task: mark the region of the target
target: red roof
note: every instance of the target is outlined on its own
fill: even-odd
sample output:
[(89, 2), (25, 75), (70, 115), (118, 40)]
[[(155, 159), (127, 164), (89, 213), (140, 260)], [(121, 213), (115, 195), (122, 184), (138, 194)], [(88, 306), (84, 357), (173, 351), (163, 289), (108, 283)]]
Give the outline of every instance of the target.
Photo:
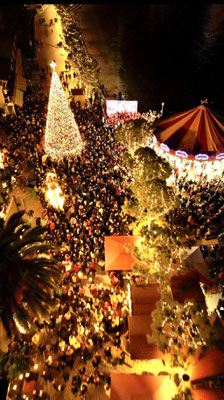
[(171, 393), (172, 389), (170, 377), (168, 376), (156, 376), (147, 374), (143, 375), (118, 373), (111, 373), (111, 394), (110, 399), (113, 400), (171, 400)]
[(168, 145), (173, 150), (178, 150), (176, 149), (184, 150), (190, 154), (205, 153), (216, 154), (224, 151), (224, 118), (213, 112), (204, 105), (201, 105), (193, 109), (180, 113), (174, 115), (167, 119), (157, 122), (156, 126), (157, 126), (156, 136), (159, 141)]
[(191, 381), (193, 381), (204, 378), (204, 377), (208, 377), (221, 374), (224, 370), (224, 353), (223, 353), (219, 350), (218, 350), (216, 346), (212, 346), (206, 353), (202, 354), (201, 355), (199, 361), (197, 361), (195, 365), (190, 365), (188, 369), (188, 373), (190, 377)]
[(141, 237), (137, 236), (105, 236), (105, 267), (106, 271), (121, 270), (132, 270), (132, 266), (135, 262), (135, 260), (132, 255), (132, 254), (125, 250), (125, 244), (129, 243), (135, 245)]
[(131, 359), (134, 360), (147, 360), (159, 358), (164, 358), (164, 355), (161, 353), (156, 344), (152, 343), (148, 343), (146, 335), (152, 333), (151, 327), (152, 321), (151, 313), (156, 307), (156, 303), (161, 297), (158, 291), (159, 285), (155, 284), (148, 284), (150, 285), (141, 286), (131, 285), (132, 314), (133, 315), (128, 317), (130, 348)]

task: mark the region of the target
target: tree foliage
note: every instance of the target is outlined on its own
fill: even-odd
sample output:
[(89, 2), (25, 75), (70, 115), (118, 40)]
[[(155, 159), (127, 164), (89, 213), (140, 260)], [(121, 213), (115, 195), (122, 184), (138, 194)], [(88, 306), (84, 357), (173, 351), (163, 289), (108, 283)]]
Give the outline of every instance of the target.
[(0, 318), (9, 338), (18, 330), (22, 333), (30, 333), (35, 329), (34, 318), (41, 319), (48, 316), (51, 310), (52, 298), (54, 292), (60, 292), (61, 272), (56, 261), (53, 257), (51, 252), (55, 251), (56, 247), (45, 240), (44, 235), (45, 228), (37, 227), (30, 229), (29, 224), (23, 221), (24, 210), (11, 216), (5, 225), (2, 219), (0, 223)]
[[(155, 279), (161, 283), (168, 280), (171, 275), (183, 268), (183, 264), (180, 254), (180, 246), (188, 244), (186, 239), (184, 230), (177, 230), (169, 217), (169, 213), (177, 207), (179, 202), (172, 188), (167, 185), (167, 180), (172, 173), (172, 169), (169, 163), (159, 156), (156, 153), (150, 146), (153, 140), (153, 126), (143, 119), (131, 120), (116, 132), (117, 138), (125, 147), (123, 154), (124, 161), (131, 177), (130, 188), (133, 194), (132, 198), (126, 201), (123, 207), (123, 211), (135, 219), (131, 226), (133, 234), (142, 238), (141, 242), (136, 246), (128, 244), (127, 251), (131, 251), (136, 260), (133, 269), (134, 273), (140, 273), (145, 282)], [(147, 146), (143, 145), (147, 142)]]
[(127, 148), (129, 152), (132, 152), (136, 150), (141, 146), (144, 146), (147, 142), (152, 140), (152, 125), (148, 123), (145, 119), (141, 118), (140, 119), (136, 119), (127, 121), (123, 126), (116, 130), (115, 135), (116, 139), (120, 142)]
[(10, 381), (18, 377), (19, 374), (22, 373), (26, 372), (29, 368), (29, 358), (27, 357), (23, 354), (17, 352), (15, 353), (12, 352), (4, 353), (0, 351), (0, 376)]
[(185, 239), (183, 234), (175, 229), (168, 217), (169, 212), (178, 206), (178, 200), (173, 191), (173, 189), (167, 186), (166, 181), (173, 172), (169, 164), (156, 154), (154, 150), (148, 147), (140, 147), (132, 154), (125, 155), (126, 159), (126, 163), (131, 172), (133, 178), (130, 186), (133, 196), (130, 200), (126, 202), (123, 208), (124, 212), (134, 217), (134, 221), (131, 226), (134, 235), (138, 235), (142, 237), (141, 245), (136, 248), (132, 248), (133, 254), (138, 261), (133, 267), (135, 272), (140, 272), (146, 281), (150, 280), (150, 275), (155, 274), (158, 281), (162, 281), (164, 277), (176, 272), (182, 265), (179, 249)]
[(205, 349), (209, 342), (209, 335), (208, 328), (209, 322), (207, 318), (206, 313), (201, 307), (193, 301), (184, 302), (183, 304), (171, 299), (171, 297), (167, 294), (156, 303), (157, 307), (152, 313), (152, 326), (153, 335), (147, 335), (148, 342), (156, 342), (162, 352), (170, 355), (171, 361), (171, 365), (184, 367), (188, 357), (197, 351)]

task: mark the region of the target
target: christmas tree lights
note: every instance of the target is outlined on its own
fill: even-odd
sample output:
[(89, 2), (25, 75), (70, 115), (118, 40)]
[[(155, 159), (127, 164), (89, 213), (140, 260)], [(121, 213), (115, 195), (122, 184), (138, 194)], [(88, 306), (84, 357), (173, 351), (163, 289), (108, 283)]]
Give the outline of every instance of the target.
[(70, 108), (64, 91), (59, 78), (55, 70), (56, 63), (52, 62), (51, 66), (53, 70), (50, 91), (48, 108), (45, 138), (45, 151), (47, 155), (51, 157), (54, 161), (61, 162), (63, 159), (81, 154), (83, 147), (82, 139), (81, 138), (78, 127), (75, 121), (74, 116)]

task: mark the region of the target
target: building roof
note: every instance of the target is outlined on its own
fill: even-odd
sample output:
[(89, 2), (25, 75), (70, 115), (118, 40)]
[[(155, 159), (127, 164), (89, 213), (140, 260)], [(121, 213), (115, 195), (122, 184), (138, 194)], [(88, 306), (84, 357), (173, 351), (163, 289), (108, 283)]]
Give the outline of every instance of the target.
[(157, 376), (149, 375), (125, 374), (111, 373), (111, 394), (110, 399), (113, 400), (163, 400), (161, 399), (171, 400), (172, 387), (170, 378), (167, 376)]
[(130, 252), (126, 251), (125, 245), (128, 244), (136, 245), (140, 238), (139, 236), (105, 236), (105, 268), (107, 271), (116, 270), (132, 270), (132, 266), (136, 261)]
[(158, 140), (167, 145), (173, 150), (178, 150), (176, 149), (184, 150), (190, 154), (205, 153), (216, 154), (224, 151), (224, 118), (212, 111), (206, 105), (200, 105), (199, 107), (180, 113), (174, 115), (167, 119), (157, 122), (156, 127), (157, 127), (156, 134)]

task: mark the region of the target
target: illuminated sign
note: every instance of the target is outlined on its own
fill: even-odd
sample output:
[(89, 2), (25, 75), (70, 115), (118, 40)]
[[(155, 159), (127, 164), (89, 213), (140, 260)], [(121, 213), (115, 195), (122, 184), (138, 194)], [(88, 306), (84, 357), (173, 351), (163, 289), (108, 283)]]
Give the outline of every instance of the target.
[(106, 100), (106, 112), (109, 117), (111, 114), (122, 113), (137, 113), (138, 105), (138, 101), (134, 101), (118, 100)]

